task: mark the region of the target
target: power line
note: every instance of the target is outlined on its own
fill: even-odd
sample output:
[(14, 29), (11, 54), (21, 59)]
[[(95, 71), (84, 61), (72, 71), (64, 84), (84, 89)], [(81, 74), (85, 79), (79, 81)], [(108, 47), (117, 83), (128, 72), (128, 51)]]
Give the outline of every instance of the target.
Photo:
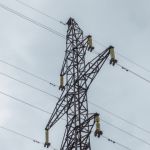
[[(114, 114), (114, 113), (107, 110), (105, 108), (98, 105), (94, 103), (89, 101), (89, 105), (90, 104), (106, 112), (119, 119), (137, 128), (145, 132), (145, 133), (149, 133), (150, 135), (150, 131), (147, 130), (138, 125), (135, 124), (129, 121), (118, 115)], [(41, 92), (57, 99), (60, 99), (58, 97), (52, 94), (42, 90), (27, 83), (19, 80), (15, 78), (4, 73), (0, 72), (0, 75), (2, 75), (14, 80), (20, 83), (30, 87)], [(58, 86), (57, 84), (56, 86)]]
[(65, 39), (65, 36), (61, 33), (51, 28), (50, 27), (43, 24), (39, 22), (34, 20), (31, 18), (24, 15), (17, 11), (15, 11), (15, 10), (10, 8), (5, 5), (4, 6), (1, 2), (0, 4), (0, 7), (6, 10), (7, 11), (8, 11), (13, 14), (19, 17), (21, 17), (21, 18), (26, 20), (29, 21), (29, 22), (34, 24), (44, 29), (45, 29), (50, 32), (60, 37)]
[(145, 143), (145, 144), (150, 146), (150, 143), (141, 138), (138, 137), (128, 132), (127, 131), (120, 128), (116, 126), (109, 122), (102, 119), (101, 119), (104, 123), (110, 126), (111, 126), (116, 129), (134, 138), (144, 143)]
[(116, 118), (117, 118), (135, 127), (141, 130), (141, 131), (145, 131), (143, 132), (150, 134), (150, 131), (145, 129), (138, 125), (131, 122), (116, 114), (110, 111), (103, 107), (92, 102), (89, 102), (89, 104), (90, 104), (105, 112), (115, 117)]
[[(57, 19), (51, 16), (46, 14), (39, 10), (31, 6), (26, 3), (19, 0), (16, 0), (17, 2), (35, 11), (53, 20), (64, 25), (67, 25), (65, 24), (61, 21), (60, 21)], [(137, 63), (125, 56), (117, 52), (116, 52), (119, 56), (123, 58), (129, 62), (142, 69), (147, 72), (150, 72), (150, 69), (147, 68)], [(93, 42), (94, 40), (96, 44), (97, 42), (97, 44), (103, 46), (101, 47), (107, 48), (105, 45), (94, 39)], [(96, 51), (95, 52), (98, 54)]]
[[(42, 108), (36, 106), (32, 104), (26, 102), (22, 100), (8, 94), (1, 91), (0, 90), (0, 94), (2, 94), (15, 100), (16, 101), (17, 101), (26, 105), (30, 107), (38, 110), (47, 114), (51, 114), (51, 113), (47, 111)], [(150, 146), (150, 143), (149, 143), (141, 138), (138, 137), (120, 128), (102, 119), (101, 118), (102, 121), (110, 126), (111, 126), (116, 129), (134, 138)], [(61, 119), (66, 121), (66, 119), (62, 119), (64, 118)]]
[(9, 63), (1, 59), (0, 58), (0, 62), (5, 64), (16, 69), (21, 71), (34, 77), (49, 84), (55, 87), (56, 86), (58, 86), (54, 83), (50, 82), (47, 80), (43, 78), (28, 71), (19, 67)]
[[(7, 128), (3, 126), (0, 126), (1, 129), (6, 130), (6, 131), (14, 134), (22, 137), (33, 142), (37, 144), (42, 144), (43, 146), (44, 143), (39, 141), (39, 140), (33, 138), (25, 135), (26, 134), (21, 133), (11, 129)], [(120, 143), (110, 139), (111, 138), (105, 137), (107, 136), (102, 135), (102, 137), (108, 140), (108, 141), (114, 143), (112, 144), (116, 144), (128, 150), (132, 150), (131, 149), (124, 145)], [(58, 150), (55, 148), (54, 148), (51, 144), (51, 148), (54, 150)]]
[[(134, 126), (139, 129), (145, 132), (150, 134), (150, 131), (147, 130), (143, 128), (138, 125), (131, 122), (118, 115), (114, 114), (114, 113), (107, 110), (105, 108), (98, 105), (92, 102), (90, 102), (88, 103), (108, 113), (121, 120), (133, 126)], [(55, 87), (59, 87), (59, 86), (52, 82), (49, 82), (49, 81), (34, 74), (28, 71), (17, 66), (11, 64), (5, 61), (0, 59), (0, 63), (1, 62), (10, 66), (14, 68), (24, 72), (32, 76), (45, 82), (50, 84), (51, 85)], [(124, 67), (120, 65), (121, 68), (125, 68)], [(130, 69), (126, 69), (126, 71), (128, 70)]]
[[(0, 7), (18, 16), (34, 24), (47, 30), (58, 36), (59, 36), (65, 39), (65, 35), (64, 35), (61, 33), (49, 27), (34, 20), (16, 11), (0, 3)], [(148, 72), (150, 72), (150, 70), (146, 68), (141, 65), (138, 64), (126, 57), (119, 53), (117, 54), (119, 55), (133, 64)], [(106, 48), (106, 46), (99, 42), (95, 40), (96, 43)], [(99, 53), (97, 51), (93, 51), (97, 54)], [(16, 0), (16, 1), (21, 2), (21, 1)], [(23, 3), (25, 4), (26, 3), (22, 2)], [(53, 16), (52, 18), (54, 18)]]
[[(65, 36), (59, 32), (56, 31), (51, 28), (40, 23), (22, 14), (12, 9), (11, 9), (8, 7), (2, 4), (0, 4), (0, 7), (18, 16), (24, 19), (29, 21), (34, 24), (43, 28), (53, 33), (54, 34), (55, 34), (63, 38), (65, 38)], [(150, 82), (150, 81), (137, 74), (134, 72), (123, 67), (122, 69), (126, 69), (125, 70), (130, 72), (135, 75), (148, 82)], [(18, 81), (19, 82), (20, 82), (29, 86), (33, 88), (32, 86), (21, 81)], [(39, 89), (37, 89), (43, 92), (48, 94), (48, 95), (50, 94), (46, 92)], [(38, 88), (33, 87), (36, 89)], [(17, 81), (18, 80), (14, 79), (15, 80)], [(13, 79), (12, 76), (11, 78)], [(55, 98), (57, 98), (56, 96)]]
[(4, 92), (0, 91), (0, 94), (4, 95), (18, 102), (28, 106), (35, 109), (40, 111), (43, 112), (48, 113), (46, 114), (51, 114), (51, 113), (43, 109), (32, 104), (28, 103), (24, 100), (17, 98), (8, 94)]
[(17, 79), (13, 77), (2, 72), (0, 72), (0, 75), (2, 75), (16, 81), (29, 87), (36, 90), (41, 92), (50, 96), (58, 99), (58, 97), (43, 90), (33, 86), (27, 83)]
[(100, 135), (105, 139), (109, 141), (107, 142), (110, 142), (114, 144), (118, 145), (123, 148), (128, 150), (132, 150), (130, 148), (124, 145), (119, 142), (117, 142), (113, 140), (112, 139), (107, 137), (103, 135)]
[[(49, 112), (40, 107), (34, 105), (26, 102), (26, 101), (21, 99), (8, 94), (2, 91), (0, 91), (0, 95), (1, 94), (10, 98), (18, 102), (28, 106), (31, 108), (38, 110), (47, 114), (53, 114)], [(64, 120), (66, 119), (61, 119)]]
[(44, 16), (45, 16), (54, 21), (60, 23), (64, 25), (66, 25), (66, 24), (59, 20), (47, 14), (36, 8), (35, 8), (28, 4), (22, 1), (18, 0), (15, 1), (26, 7), (31, 9), (36, 12)]
[[(116, 52), (118, 55), (127, 61), (133, 64), (139, 68), (140, 68), (145, 71), (149, 73), (150, 73), (150, 69), (147, 68), (139, 64), (125, 56), (120, 53)], [(105, 48), (107, 48), (105, 45), (96, 40), (94, 40), (96, 44), (97, 43), (99, 45), (100, 45)], [(96, 54), (100, 54), (96, 51), (95, 52)]]
[[(102, 107), (98, 105), (93, 103), (94, 102), (89, 102), (89, 103), (98, 108), (108, 113), (121, 120), (124, 121), (129, 124), (136, 127), (141, 130), (145, 132), (150, 134), (150, 131), (147, 130), (129, 121), (125, 119), (118, 115), (114, 114), (114, 113), (109, 111)], [(57, 87), (59, 86), (54, 83), (50, 82), (49, 81), (38, 76), (32, 73), (21, 68), (11, 64), (3, 60), (0, 60), (0, 62), (1, 62), (10, 66), (14, 68), (24, 72), (30, 75), (43, 81), (50, 84), (51, 85), (55, 87), (56, 85)], [(130, 70), (118, 64), (121, 68), (127, 70), (125, 71), (129, 71)], [(140, 77), (141, 79), (141, 76)], [(142, 78), (143, 80), (143, 77)]]
[(150, 69), (147, 68), (139, 64), (125, 56), (119, 53), (117, 53), (117, 54), (129, 62), (140, 68), (145, 71), (149, 73), (150, 73)]
[[(150, 131), (147, 130), (138, 125), (135, 124), (129, 121), (118, 115), (114, 114), (114, 113), (109, 111), (102, 107), (94, 103), (89, 101), (89, 105), (90, 104), (106, 112), (119, 119), (137, 128), (145, 132), (146, 133), (150, 134)], [(30, 87), (43, 93), (53, 97), (57, 99), (60, 99), (58, 97), (52, 94), (42, 90), (27, 83), (19, 80), (15, 78), (4, 73), (0, 72), (0, 74), (16, 81), (20, 83)]]
[[(59, 20), (54, 17), (51, 16), (45, 13), (44, 13), (38, 9), (37, 9), (26, 3), (19, 0), (16, 0), (17, 2), (35, 11), (53, 20), (59, 23), (61, 23), (63, 22)], [(150, 72), (150, 70), (146, 68), (141, 65), (138, 64), (125, 56), (124, 56), (121, 54), (117, 52), (117, 54), (131, 63), (132, 63), (137, 66), (141, 68), (146, 71)], [(94, 39), (95, 43), (97, 43), (99, 45), (104, 46), (102, 47), (107, 48), (105, 45)], [(63, 23), (63, 25), (67, 25), (65, 24)]]
[[(49, 27), (34, 20), (14, 10), (0, 3), (0, 7), (20, 17), (28, 21), (29, 21), (34, 24), (47, 30), (58, 36), (59, 36), (65, 39), (65, 35), (64, 35), (61, 33)], [(119, 53), (117, 54), (131, 63), (148, 72), (150, 72), (150, 70), (146, 68), (141, 65), (140, 65), (128, 58)], [(26, 5), (26, 6), (36, 10), (37, 11), (39, 11), (39, 13), (43, 13), (41, 14), (46, 15), (48, 14), (45, 14), (42, 12), (25, 3), (18, 0), (15, 0), (18, 2), (24, 4), (22, 5)], [(96, 40), (94, 40), (96, 43), (106, 48), (106, 47), (105, 45), (101, 43)], [(53, 20), (58, 21), (57, 19), (51, 16), (47, 15), (52, 19), (53, 18)], [(98, 52), (95, 51), (95, 53), (99, 54), (98, 53)], [(60, 20), (59, 22), (63, 24)]]
[(96, 43), (101, 46), (105, 48), (107, 48), (105, 45), (94, 39), (95, 43)]
[[(15, 135), (19, 136), (28, 140), (32, 141), (34, 143), (44, 145), (44, 142), (42, 142), (38, 140), (28, 136), (24, 134), (14, 130), (8, 128), (3, 126), (0, 126), (0, 128)], [(58, 150), (55, 148), (54, 148), (51, 144), (51, 148), (54, 150)]]
[(133, 71), (123, 66), (118, 63), (117, 62), (117, 66), (119, 66), (119, 67), (127, 72), (130, 72), (132, 74), (145, 81), (148, 83), (150, 83), (150, 80), (147, 79)]
[(5, 130), (14, 134), (20, 136), (33, 142), (37, 144), (42, 144), (43, 146), (44, 143), (31, 137), (27, 136), (26, 135), (11, 129), (7, 128), (3, 126), (0, 126), (1, 129)]

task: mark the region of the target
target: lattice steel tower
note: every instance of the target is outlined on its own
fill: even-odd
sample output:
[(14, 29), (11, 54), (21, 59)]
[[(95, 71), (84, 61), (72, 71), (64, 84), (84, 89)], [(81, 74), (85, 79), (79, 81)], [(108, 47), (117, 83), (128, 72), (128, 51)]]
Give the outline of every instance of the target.
[[(110, 64), (115, 65), (116, 61), (114, 54), (114, 48), (111, 46), (104, 51), (88, 63), (85, 58), (87, 51), (92, 52), (94, 48), (92, 44), (92, 38), (90, 35), (85, 37), (83, 36), (83, 32), (73, 18), (70, 18), (67, 23), (68, 27), (66, 38), (66, 47), (65, 56), (62, 67), (60, 75), (60, 85), (59, 89), (63, 91), (58, 101), (45, 129), (46, 134), (46, 138), (45, 147), (50, 147), (49, 138), (49, 129), (53, 126), (66, 114), (67, 118), (66, 119), (67, 123), (63, 139), (60, 150), (91, 150), (90, 143), (90, 134), (95, 123), (96, 125), (95, 136), (101, 137), (99, 136), (103, 133), (100, 129), (100, 122), (98, 113), (89, 114), (88, 109), (87, 92), (92, 82), (102, 67), (107, 58), (111, 54)], [(64, 82), (64, 76), (65, 78), (65, 85)]]

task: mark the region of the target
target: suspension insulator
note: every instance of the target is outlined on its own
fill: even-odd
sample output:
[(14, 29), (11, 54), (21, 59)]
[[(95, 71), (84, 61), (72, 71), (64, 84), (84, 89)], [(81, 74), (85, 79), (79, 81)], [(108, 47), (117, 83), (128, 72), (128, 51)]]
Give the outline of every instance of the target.
[(62, 90), (64, 89), (64, 76), (62, 75), (60, 75), (60, 84), (59, 89)]
[(45, 131), (45, 142), (44, 147), (45, 147), (49, 148), (50, 144), (49, 139), (49, 132), (46, 128)]
[(96, 124), (96, 130), (99, 130), (100, 132), (100, 123), (98, 121)]
[(96, 129), (94, 134), (95, 136), (100, 137), (100, 135), (104, 134), (103, 133), (100, 128), (100, 118), (98, 114), (95, 118), (96, 125)]
[(88, 48), (89, 51), (92, 51), (94, 49), (92, 41), (92, 36), (90, 34), (87, 38), (87, 43), (89, 47)]
[(100, 117), (98, 116), (96, 116), (95, 119), (96, 122), (100, 122)]
[(115, 57), (114, 47), (112, 46), (109, 47), (111, 59), (110, 60), (110, 64), (112, 64), (114, 66), (117, 62), (116, 58)]

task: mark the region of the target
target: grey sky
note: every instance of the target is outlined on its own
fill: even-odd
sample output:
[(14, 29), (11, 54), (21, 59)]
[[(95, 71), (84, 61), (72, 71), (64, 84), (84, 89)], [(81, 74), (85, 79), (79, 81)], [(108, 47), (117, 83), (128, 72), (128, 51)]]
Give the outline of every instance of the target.
[[(78, 22), (85, 34), (92, 34), (95, 39), (106, 46), (113, 45), (116, 51), (142, 65), (150, 69), (150, 53), (149, 49), (150, 29), (150, 0), (60, 0), (23, 0), (27, 3), (56, 18), (65, 22), (72, 16)], [(4, 60), (41, 76), (54, 83), (59, 83), (59, 75), (64, 55), (65, 47), (65, 40), (16, 16), (0, 8), (0, 50), (1, 54), (0, 59)], [(117, 67), (111, 67), (107, 61), (98, 76), (93, 83), (88, 93), (89, 101), (96, 103), (132, 122), (139, 125), (150, 131), (150, 122), (149, 118), (150, 110), (149, 94), (150, 84), (147, 83), (131, 74), (124, 71)], [(44, 128), (50, 116), (21, 104), (12, 101), (6, 96), (0, 95), (0, 125), (2, 125), (44, 142)], [(25, 100), (30, 103), (41, 107), (50, 112), (55, 108), (56, 99), (55, 99), (5, 77), (0, 75), (0, 79), (1, 83), (0, 90), (18, 98)], [(41, 150), (45, 149), (41, 145), (35, 144), (23, 138), (0, 129), (0, 148), (4, 150), (25, 150), (29, 149), (36, 150)], [(11, 8), (16, 10), (31, 18), (51, 27), (65, 35), (67, 29), (66, 27), (47, 18), (19, 4), (14, 0), (0, 0), (0, 2)], [(102, 129), (105, 135), (129, 147), (133, 150), (149, 150), (150, 146), (143, 143), (109, 126), (102, 122)], [(40, 88), (48, 92), (58, 96), (61, 92), (43, 82), (1, 63), (0, 64), (1, 69), (0, 71)], [(117, 119), (93, 106), (89, 105), (90, 112), (100, 112), (101, 118), (149, 142), (150, 134), (147, 134)], [(65, 125), (65, 121), (61, 121), (50, 131), (50, 139), (53, 146), (59, 149), (63, 135)], [(91, 145), (93, 150), (105, 149), (118, 150), (124, 149), (102, 138), (96, 139), (91, 133)], [(120, 64), (124, 65), (142, 75), (150, 80), (150, 73), (144, 71), (138, 68), (134, 65), (126, 61), (118, 55), (117, 56)], [(100, 52), (105, 48), (94, 43), (95, 49)]]

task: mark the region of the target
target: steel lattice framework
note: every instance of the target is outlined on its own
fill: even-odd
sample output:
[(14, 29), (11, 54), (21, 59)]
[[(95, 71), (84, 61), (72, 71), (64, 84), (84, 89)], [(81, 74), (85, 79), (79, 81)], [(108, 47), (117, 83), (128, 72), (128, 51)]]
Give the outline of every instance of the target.
[[(66, 47), (65, 56), (63, 64), (60, 75), (61, 79), (61, 83), (60, 88), (63, 91), (49, 120), (47, 125), (45, 129), (46, 131), (46, 140), (45, 147), (49, 147), (51, 145), (48, 141), (48, 130), (58, 122), (60, 118), (61, 118), (66, 114), (67, 118), (66, 120), (67, 122), (65, 132), (61, 146), (60, 150), (91, 150), (90, 143), (90, 134), (95, 123), (95, 117), (100, 115), (98, 113), (94, 113), (89, 115), (88, 109), (87, 92), (92, 82), (100, 70), (110, 54), (110, 50), (114, 47), (111, 46), (104, 51), (98, 55), (92, 60), (86, 63), (85, 58), (87, 51), (91, 51), (95, 48), (90, 43), (89, 38), (91, 41), (91, 36), (84, 37), (83, 32), (73, 18), (70, 18), (67, 23), (68, 27), (66, 39)], [(116, 60), (112, 58), (110, 63), (115, 64)], [(63, 78), (65, 76), (66, 85), (63, 85)], [(98, 134), (95, 131), (95, 136), (102, 134), (100, 130)]]

